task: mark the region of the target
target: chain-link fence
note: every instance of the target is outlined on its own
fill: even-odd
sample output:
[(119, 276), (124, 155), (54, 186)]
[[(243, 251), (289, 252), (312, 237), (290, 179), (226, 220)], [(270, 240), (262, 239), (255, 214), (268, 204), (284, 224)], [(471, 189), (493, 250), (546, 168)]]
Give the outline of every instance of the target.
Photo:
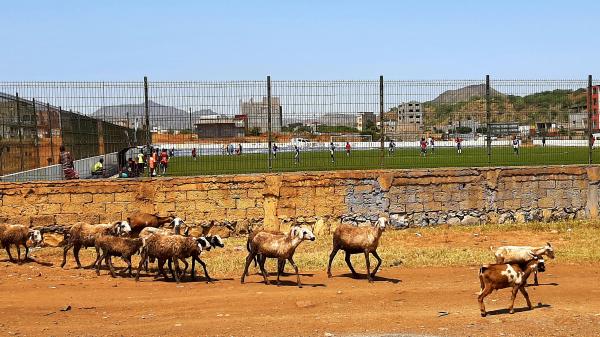
[(102, 156), (116, 168), (111, 172), (124, 177), (223, 174), (312, 170), (530, 165), (582, 164), (599, 162), (595, 149), (598, 129), (598, 86), (590, 78), (578, 80), (495, 80), (488, 77), (477, 80), (392, 81), (383, 79), (368, 81), (284, 81), (267, 79), (262, 81), (138, 82), (0, 82), (1, 150), (0, 175), (2, 180), (63, 179), (62, 172), (55, 167), (60, 163), (60, 146), (64, 145), (85, 173), (90, 173), (95, 162)]

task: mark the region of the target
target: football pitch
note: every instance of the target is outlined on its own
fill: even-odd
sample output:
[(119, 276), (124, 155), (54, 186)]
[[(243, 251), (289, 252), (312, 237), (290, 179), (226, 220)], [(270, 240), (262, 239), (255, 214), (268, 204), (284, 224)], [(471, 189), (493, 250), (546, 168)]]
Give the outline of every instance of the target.
[[(434, 152), (428, 151), (424, 157), (418, 149), (397, 148), (392, 154), (386, 148), (383, 161), (379, 150), (352, 150), (348, 157), (344, 150), (335, 152), (335, 162), (332, 162), (329, 151), (301, 151), (299, 163), (295, 163), (293, 152), (279, 152), (272, 162), (271, 172), (344, 170), (429, 168), (454, 167), (520, 166), (529, 166), (583, 164), (588, 163), (588, 149), (584, 147), (521, 147), (517, 156), (511, 147), (492, 147), (492, 155), (488, 157), (487, 148), (463, 148), (462, 154), (458, 154), (456, 148), (436, 148)], [(186, 176), (249, 173), (269, 172), (268, 154), (243, 154), (241, 155), (199, 155), (195, 161), (191, 156), (182, 156), (170, 158), (167, 176)], [(593, 149), (593, 162), (600, 163), (599, 149)]]

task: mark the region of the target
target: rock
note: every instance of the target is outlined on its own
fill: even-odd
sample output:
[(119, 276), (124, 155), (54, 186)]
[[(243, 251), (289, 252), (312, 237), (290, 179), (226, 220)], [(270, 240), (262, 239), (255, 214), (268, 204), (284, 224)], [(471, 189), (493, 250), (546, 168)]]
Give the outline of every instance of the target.
[(297, 301), (296, 304), (297, 307), (300, 308), (307, 308), (314, 307), (315, 305), (313, 302), (309, 301)]
[(50, 247), (58, 247), (62, 245), (64, 240), (64, 236), (62, 234), (52, 233), (45, 233), (43, 238), (44, 240), (44, 245)]
[(330, 233), (330, 228), (329, 226), (324, 219), (319, 219), (315, 222), (314, 226), (313, 231), (315, 235), (326, 235)]
[(452, 217), (447, 220), (447, 224), (452, 225), (456, 225), (460, 224), (461, 220), (457, 217)]
[(60, 309), (60, 311), (67, 312), (65, 311), (70, 311), (72, 307), (69, 305), (66, 306)]
[(468, 215), (467, 215), (462, 219), (461, 224), (464, 225), (469, 225), (467, 226), (478, 225), (479, 223), (479, 218), (474, 216)]
[(327, 332), (325, 332), (324, 335), (326, 337), (333, 337), (334, 335), (334, 334)]
[(527, 220), (527, 214), (521, 211), (515, 214), (515, 222), (520, 223), (525, 223)]

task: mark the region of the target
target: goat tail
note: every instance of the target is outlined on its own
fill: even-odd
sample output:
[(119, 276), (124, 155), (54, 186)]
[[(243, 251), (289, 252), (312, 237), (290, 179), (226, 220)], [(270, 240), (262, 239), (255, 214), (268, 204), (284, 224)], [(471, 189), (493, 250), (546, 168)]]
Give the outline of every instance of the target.
[(495, 250), (493, 246), (488, 247), (491, 249), (489, 250), (493, 252), (491, 253), (495, 253)]
[(480, 267), (479, 272), (480, 287), (480, 291), (478, 295), (480, 295), (482, 294), (485, 287), (484, 279), (483, 278), (483, 274), (487, 269), (487, 265), (484, 265)]

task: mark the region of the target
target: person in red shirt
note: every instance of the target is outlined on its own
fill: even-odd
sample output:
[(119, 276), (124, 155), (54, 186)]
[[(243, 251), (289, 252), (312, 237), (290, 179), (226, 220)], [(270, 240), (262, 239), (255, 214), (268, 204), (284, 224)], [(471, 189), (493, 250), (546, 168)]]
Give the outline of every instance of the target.
[(427, 148), (427, 141), (426, 143), (425, 138), (421, 138), (420, 143), (421, 152), (421, 156), (426, 156)]
[(166, 149), (163, 149), (160, 155), (160, 166), (162, 170), (162, 175), (165, 175), (167, 170), (169, 157)]
[(155, 172), (156, 164), (156, 160), (157, 158), (156, 153), (152, 153), (152, 154), (149, 160), (149, 174), (151, 177), (156, 176), (156, 170)]
[(197, 148), (193, 148), (191, 154), (193, 158), (193, 160), (196, 160), (196, 154), (197, 156), (196, 149)]
[(458, 154), (461, 154), (462, 152), (462, 140), (461, 138), (457, 136), (455, 140), (457, 146), (457, 150)]
[(349, 142), (346, 142), (345, 148), (346, 150), (346, 155), (349, 156), (350, 156), (351, 148), (351, 146)]

